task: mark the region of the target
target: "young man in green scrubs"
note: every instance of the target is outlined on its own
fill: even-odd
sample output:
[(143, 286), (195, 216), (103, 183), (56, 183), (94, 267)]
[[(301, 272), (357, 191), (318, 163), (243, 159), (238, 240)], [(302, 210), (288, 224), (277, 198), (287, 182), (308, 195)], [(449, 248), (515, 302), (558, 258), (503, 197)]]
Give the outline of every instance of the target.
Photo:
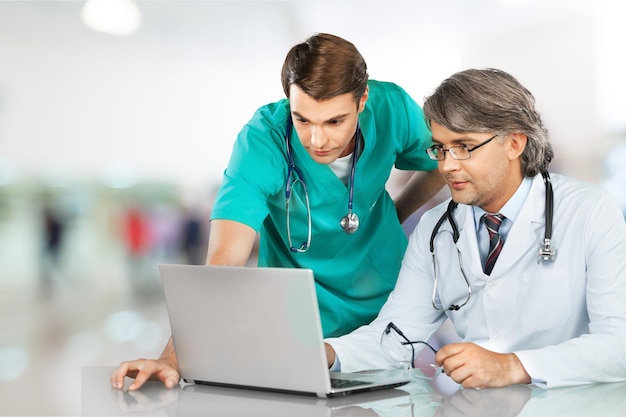
[[(353, 44), (339, 37), (327, 34), (317, 34), (290, 49), (282, 68), (282, 84), (287, 98), (260, 108), (239, 134), (213, 208), (207, 264), (224, 265), (246, 265), (257, 237), (260, 233), (259, 266), (308, 268), (314, 271), (323, 330), (326, 337), (343, 335), (372, 320), (386, 300), (395, 283), (407, 242), (401, 223), (436, 194), (443, 187), (443, 180), (424, 150), (433, 144), (421, 109), (405, 91), (395, 84), (369, 80), (365, 61)], [(176, 356), (170, 340), (159, 360), (124, 361), (111, 377), (112, 387), (122, 388), (124, 375), (137, 378), (129, 389), (139, 388), (147, 378), (158, 379), (170, 387), (178, 383)], [(416, 171), (394, 203), (384, 187), (394, 166), (399, 169)]]

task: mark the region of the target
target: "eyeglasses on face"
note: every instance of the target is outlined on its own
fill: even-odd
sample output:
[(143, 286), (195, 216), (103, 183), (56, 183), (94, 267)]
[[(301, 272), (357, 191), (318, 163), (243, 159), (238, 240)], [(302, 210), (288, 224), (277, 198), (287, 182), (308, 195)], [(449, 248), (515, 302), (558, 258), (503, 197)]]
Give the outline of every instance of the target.
[(441, 145), (434, 145), (426, 149), (426, 151), (430, 159), (434, 160), (441, 161), (445, 159), (445, 153), (448, 152), (453, 159), (458, 160), (465, 160), (470, 159), (472, 152), (490, 142), (499, 135), (496, 134), (490, 138), (471, 148), (464, 144), (453, 146), (446, 149)]

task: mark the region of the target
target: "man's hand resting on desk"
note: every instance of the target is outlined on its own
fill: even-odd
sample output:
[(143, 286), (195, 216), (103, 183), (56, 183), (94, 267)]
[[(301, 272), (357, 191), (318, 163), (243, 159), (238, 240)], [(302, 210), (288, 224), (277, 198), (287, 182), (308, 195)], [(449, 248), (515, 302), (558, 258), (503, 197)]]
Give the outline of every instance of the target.
[(177, 385), (181, 379), (178, 371), (171, 363), (164, 359), (152, 360), (154, 359), (136, 359), (138, 360), (122, 362), (116, 370), (111, 374), (111, 384), (113, 388), (119, 389), (123, 389), (124, 385), (124, 377), (127, 376), (136, 380), (128, 387), (129, 392), (138, 389), (148, 380), (157, 381), (161, 381), (167, 388), (171, 388)]
[(112, 374), (110, 378), (111, 386), (116, 389), (123, 389), (124, 385), (124, 378), (127, 376), (136, 380), (128, 387), (129, 391), (137, 390), (148, 380), (157, 381), (161, 381), (167, 388), (171, 388), (179, 384), (180, 378), (176, 356), (171, 338), (159, 359), (140, 359), (122, 362)]
[(525, 384), (530, 383), (531, 379), (517, 356), (512, 353), (498, 353), (487, 350), (473, 343), (452, 343), (441, 348), (436, 355), (437, 365), (443, 365), (444, 372), (456, 382), (467, 388), (491, 388), (502, 387), (517, 384)]
[[(530, 384), (531, 379), (516, 355), (512, 353), (496, 353), (483, 348), (473, 343), (451, 343), (441, 348), (436, 355), (437, 365), (443, 366), (444, 372), (456, 382), (467, 388), (493, 388), (519, 384)], [(329, 368), (335, 363), (336, 354), (332, 346), (325, 343), (326, 354)]]

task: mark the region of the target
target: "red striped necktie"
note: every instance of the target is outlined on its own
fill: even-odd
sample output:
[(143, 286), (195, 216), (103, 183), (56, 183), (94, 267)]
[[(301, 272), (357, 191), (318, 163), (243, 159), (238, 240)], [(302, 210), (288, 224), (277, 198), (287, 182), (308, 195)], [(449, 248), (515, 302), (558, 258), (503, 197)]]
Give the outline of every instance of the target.
[(481, 219), (485, 225), (489, 234), (490, 241), (489, 248), (489, 252), (483, 268), (485, 274), (490, 275), (490, 274), (501, 251), (505, 241), (502, 240), (498, 231), (505, 217), (500, 214), (484, 214)]

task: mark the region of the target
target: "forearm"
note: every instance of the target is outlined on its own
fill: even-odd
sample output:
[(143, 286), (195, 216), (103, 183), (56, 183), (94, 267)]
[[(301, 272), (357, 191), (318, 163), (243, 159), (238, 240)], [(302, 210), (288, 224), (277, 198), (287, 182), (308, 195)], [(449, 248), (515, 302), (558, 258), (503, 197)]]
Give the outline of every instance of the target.
[(432, 199), (441, 189), (445, 182), (438, 170), (426, 172), (415, 172), (403, 188), (395, 200), (395, 204), (399, 220), (402, 223), (418, 209)]
[(246, 265), (252, 251), (255, 241), (257, 233), (254, 229), (244, 224), (238, 222), (227, 220), (213, 220), (211, 223), (211, 229), (209, 237), (208, 250), (206, 262), (207, 265), (218, 265), (241, 266)]
[(515, 352), (521, 362), (532, 379), (532, 383), (543, 388), (547, 388), (594, 383), (609, 383), (626, 381), (626, 362), (622, 359), (626, 356), (625, 329), (619, 329), (615, 335), (589, 334), (568, 341), (558, 345), (548, 346), (542, 348)]

